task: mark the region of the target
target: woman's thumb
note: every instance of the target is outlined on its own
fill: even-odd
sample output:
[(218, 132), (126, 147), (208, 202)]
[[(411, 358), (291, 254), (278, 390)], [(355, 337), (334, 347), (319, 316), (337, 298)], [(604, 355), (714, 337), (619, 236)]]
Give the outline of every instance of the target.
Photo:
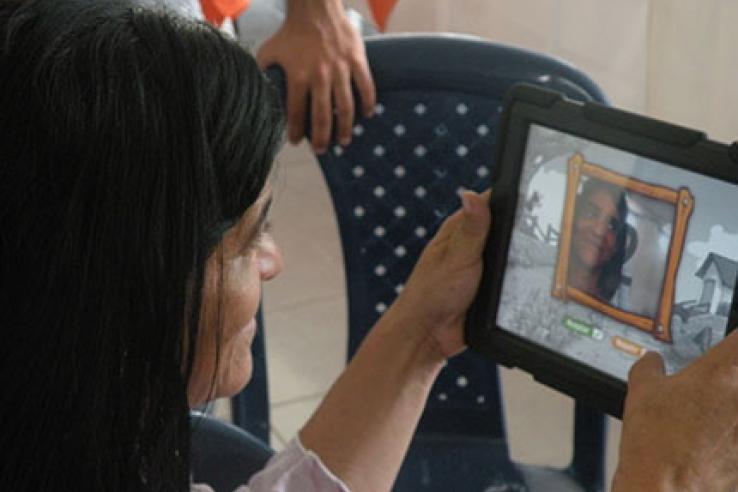
[(491, 222), (491, 214), (489, 206), (489, 200), (491, 193), (489, 190), (480, 194), (470, 191), (466, 191), (462, 192), (461, 197), (463, 212), (459, 233), (466, 249), (475, 254), (480, 254), (484, 247)]

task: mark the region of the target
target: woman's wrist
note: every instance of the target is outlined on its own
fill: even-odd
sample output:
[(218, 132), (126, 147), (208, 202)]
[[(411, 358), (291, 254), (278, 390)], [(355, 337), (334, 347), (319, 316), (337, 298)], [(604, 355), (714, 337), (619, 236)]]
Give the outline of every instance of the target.
[(429, 371), (429, 376), (434, 380), (437, 375), (445, 364), (448, 357), (443, 351), (433, 334), (432, 326), (424, 326), (429, 321), (423, 320), (421, 316), (412, 316), (412, 312), (407, 314), (400, 297), (380, 319), (373, 330), (377, 335), (391, 339), (393, 344), (402, 349), (404, 353), (411, 354), (410, 362)]
[(390, 308), (369, 332), (347, 368), (328, 393), (325, 399), (300, 433), (303, 444), (317, 454), (329, 470), (342, 479), (352, 491), (390, 490), (415, 429), (432, 386), (445, 361), (425, 338), (416, 334), (411, 320), (402, 313)]

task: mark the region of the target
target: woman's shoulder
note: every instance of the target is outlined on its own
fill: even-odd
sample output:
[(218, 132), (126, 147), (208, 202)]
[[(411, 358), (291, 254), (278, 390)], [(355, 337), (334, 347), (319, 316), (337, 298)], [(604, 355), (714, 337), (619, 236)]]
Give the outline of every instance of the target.
[(236, 492), (349, 492), (348, 487), (326, 467), (318, 455), (304, 447), (299, 438), (295, 437), (288, 444), (286, 448), (271, 458), (264, 469), (255, 475), (249, 482), (249, 488), (240, 488)]
[[(235, 492), (349, 492), (348, 487), (325, 466), (318, 455), (304, 447), (296, 436), (281, 452), (274, 455), (262, 470), (252, 477), (248, 484), (237, 488)], [(190, 492), (213, 492), (212, 488), (205, 484), (193, 484)]]

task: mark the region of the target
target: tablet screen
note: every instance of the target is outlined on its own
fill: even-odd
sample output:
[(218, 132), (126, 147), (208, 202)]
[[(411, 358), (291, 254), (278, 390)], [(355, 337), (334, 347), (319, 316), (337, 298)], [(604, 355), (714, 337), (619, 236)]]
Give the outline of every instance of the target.
[(543, 126), (530, 125), (520, 181), (519, 196), (497, 318), (496, 326), (625, 381), (631, 365), (647, 351), (660, 352), (670, 373), (675, 372), (724, 338), (738, 269), (738, 214), (730, 205), (738, 191), (735, 185)]

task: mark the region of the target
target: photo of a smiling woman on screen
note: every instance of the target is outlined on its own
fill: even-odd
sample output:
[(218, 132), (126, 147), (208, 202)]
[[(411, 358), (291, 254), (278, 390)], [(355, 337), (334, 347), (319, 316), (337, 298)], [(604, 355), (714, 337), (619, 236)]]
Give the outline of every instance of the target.
[(626, 258), (627, 225), (626, 227), (627, 207), (624, 189), (610, 183), (594, 178), (590, 178), (582, 184), (582, 188), (577, 198), (572, 232), (568, 276), (568, 285), (609, 304), (622, 281), (622, 268)]

